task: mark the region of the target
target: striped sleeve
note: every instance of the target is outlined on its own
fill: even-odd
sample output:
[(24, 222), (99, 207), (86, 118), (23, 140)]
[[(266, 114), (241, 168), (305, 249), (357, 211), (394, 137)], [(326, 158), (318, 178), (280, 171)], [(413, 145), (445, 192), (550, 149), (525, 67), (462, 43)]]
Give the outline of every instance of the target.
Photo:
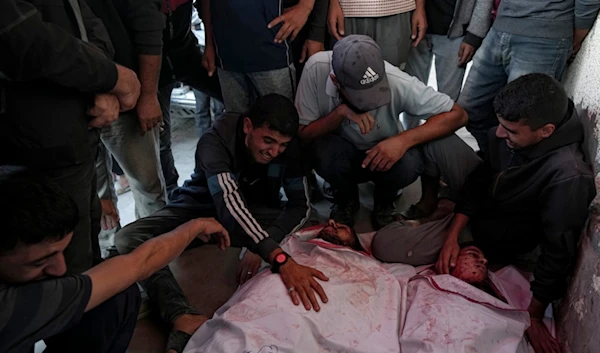
[(199, 141), (197, 155), (200, 167), (206, 176), (211, 196), (216, 209), (218, 221), (227, 229), (235, 246), (241, 246), (246, 247), (266, 260), (271, 252), (279, 247), (278, 243), (262, 228), (249, 210), (242, 194), (239, 189), (238, 181), (233, 173), (234, 158), (229, 152), (218, 136), (208, 131)]
[(72, 276), (29, 283), (23, 285), (0, 289), (0, 342), (0, 352), (25, 352), (38, 341), (50, 337), (67, 330), (80, 321), (83, 315), (91, 294), (92, 285), (89, 277), (85, 275)]
[(264, 230), (250, 212), (242, 195), (239, 190), (239, 185), (234, 175), (229, 172), (222, 172), (208, 177), (208, 184), (217, 212), (217, 217), (220, 223), (235, 237), (240, 237), (243, 245), (247, 247), (253, 252), (258, 253), (263, 259), (267, 259), (269, 254), (278, 247), (277, 242), (271, 238), (268, 232)]
[(276, 220), (269, 227), (267, 231), (273, 239), (279, 242), (286, 236), (297, 231), (302, 228), (309, 219), (311, 214), (311, 207), (309, 194), (308, 177), (310, 170), (304, 159), (299, 145), (295, 139), (288, 147), (286, 151), (287, 155), (285, 168), (280, 168), (283, 171), (282, 180), (283, 187), (288, 200), (285, 205), (284, 209)]

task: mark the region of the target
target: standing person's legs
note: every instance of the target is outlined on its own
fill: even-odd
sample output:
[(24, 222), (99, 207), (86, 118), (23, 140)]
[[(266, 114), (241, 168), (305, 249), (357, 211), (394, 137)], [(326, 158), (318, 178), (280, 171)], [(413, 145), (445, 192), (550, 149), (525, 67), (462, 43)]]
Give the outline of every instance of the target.
[(135, 212), (136, 218), (142, 218), (148, 216), (161, 209), (166, 205), (166, 192), (165, 183), (160, 163), (159, 146), (159, 126), (141, 136), (138, 120), (135, 114), (121, 114), (117, 121), (101, 130), (101, 138), (102, 142), (114, 157), (126, 174), (132, 189), (135, 202)]
[(374, 39), (381, 49), (385, 60), (403, 70), (408, 59), (412, 43), (411, 37), (411, 24), (412, 12), (407, 12), (391, 16), (379, 17), (345, 17), (345, 30), (347, 34), (357, 34), (366, 35)]
[(557, 39), (540, 38), (512, 35), (510, 41), (510, 48), (507, 54), (508, 58), (507, 73), (508, 71), (508, 83), (521, 76), (532, 73), (541, 73), (546, 74), (560, 80), (566, 66), (566, 63), (571, 54), (572, 48), (572, 37)]
[[(120, 229), (120, 225), (118, 221), (119, 214), (117, 206), (118, 201), (118, 197), (114, 187), (112, 175), (113, 163), (113, 159), (105, 146), (101, 144), (99, 150), (96, 160), (97, 185), (96, 190), (102, 206), (101, 230), (99, 234), (99, 241), (105, 250), (103, 254), (104, 259), (105, 258), (117, 253), (114, 244), (114, 237), (116, 232)], [(108, 213), (112, 212), (111, 205), (117, 213), (114, 215)]]
[(294, 101), (296, 88), (296, 84), (295, 79), (296, 75), (296, 71), (293, 64), (288, 67), (280, 69), (260, 72), (249, 73), (248, 76), (250, 82), (256, 93), (256, 95), (250, 105), (254, 104), (254, 100), (259, 97), (272, 93), (277, 93), (286, 97), (292, 101)]
[[(426, 85), (428, 82), (432, 64), (433, 56), (431, 35), (426, 35), (417, 47), (412, 47), (410, 50), (409, 56), (407, 60), (406, 73), (417, 78)], [(401, 116), (401, 121), (405, 129), (411, 129), (419, 126), (420, 121), (404, 112)]]
[(114, 296), (83, 315), (82, 319), (72, 328), (67, 331), (45, 340), (47, 347), (45, 353), (78, 353), (82, 352), (91, 353), (124, 353), (127, 349), (134, 331), (141, 300), (138, 286), (134, 284), (124, 291)]
[(195, 98), (195, 113), (194, 115), (196, 131), (196, 134), (199, 138), (211, 125), (211, 111), (210, 102), (211, 100), (209, 96), (200, 91), (193, 89), (193, 91)]
[(464, 37), (454, 38), (451, 39), (446, 36), (440, 35), (428, 35), (431, 39), (433, 52), (435, 59), (437, 86), (439, 92), (447, 94), (452, 100), (457, 101), (461, 91), (463, 79), (465, 74), (466, 66), (462, 67), (458, 67), (459, 61), (458, 54)]
[(223, 94), (223, 101), (225, 109), (228, 113), (245, 113), (249, 111), (251, 104), (251, 100), (255, 92), (251, 90), (251, 86), (248, 78), (245, 74), (228, 71), (219, 68), (218, 70), (219, 80)]
[(417, 78), (422, 82), (426, 84), (428, 82), (433, 59), (432, 35), (426, 35), (417, 47), (411, 48), (408, 59), (405, 72), (408, 74)]
[(93, 264), (100, 259), (100, 255), (98, 241), (98, 236), (100, 225), (100, 210), (98, 197), (96, 191), (95, 160), (89, 160), (80, 165), (76, 165), (71, 167), (48, 170), (44, 170), (42, 173), (55, 182), (66, 191), (76, 204), (79, 212), (79, 220), (77, 225), (74, 230), (73, 237), (71, 241), (64, 252), (65, 259), (67, 267), (67, 273), (72, 274), (81, 273), (91, 268)]
[(159, 138), (160, 148), (160, 162), (165, 183), (167, 195), (170, 195), (173, 190), (178, 187), (178, 180), (179, 176), (174, 163), (174, 159), (171, 147), (171, 125), (170, 106), (171, 94), (174, 84), (170, 84), (159, 89), (159, 100), (161, 107), (163, 118), (163, 122), (160, 128)]
[(473, 135), (479, 144), (479, 148), (484, 152), (487, 148), (487, 134), (490, 129), (498, 123), (493, 108), (493, 100), (498, 93), (505, 85), (508, 78), (505, 72), (503, 57), (503, 52), (506, 48), (510, 35), (497, 31), (492, 27), (474, 57), (472, 66), (464, 86), (457, 103), (467, 111), (469, 119), (467, 128)]

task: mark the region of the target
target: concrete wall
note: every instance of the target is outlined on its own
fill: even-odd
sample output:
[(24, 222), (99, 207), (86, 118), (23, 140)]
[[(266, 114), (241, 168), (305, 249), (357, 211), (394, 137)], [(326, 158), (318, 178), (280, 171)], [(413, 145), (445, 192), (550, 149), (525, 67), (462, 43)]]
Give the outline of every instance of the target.
[[(567, 295), (561, 303), (558, 315), (559, 325), (559, 338), (563, 346), (565, 353), (600, 353), (600, 194), (593, 202), (590, 208), (589, 222), (581, 239), (579, 259)], [(596, 24), (585, 41), (580, 52), (565, 74), (565, 87), (573, 99), (579, 111), (587, 133), (586, 144), (589, 156), (593, 163), (596, 176), (596, 189), (600, 191), (600, 151), (599, 147), (600, 133), (600, 25)]]

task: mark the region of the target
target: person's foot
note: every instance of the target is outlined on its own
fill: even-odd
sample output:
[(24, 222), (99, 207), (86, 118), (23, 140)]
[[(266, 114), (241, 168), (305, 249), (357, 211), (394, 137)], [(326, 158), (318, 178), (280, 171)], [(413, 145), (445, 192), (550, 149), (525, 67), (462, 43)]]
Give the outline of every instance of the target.
[(168, 348), (167, 353), (178, 353), (182, 352), (189, 339), (201, 325), (205, 323), (209, 318), (203, 315), (185, 314), (175, 319), (173, 323), (173, 327), (169, 336)]
[(384, 227), (397, 220), (399, 215), (396, 209), (396, 204), (392, 202), (385, 204), (375, 204), (374, 209), (372, 216), (372, 225), (375, 230), (378, 230)]
[(334, 204), (331, 209), (330, 217), (328, 217), (338, 223), (344, 224), (350, 227), (353, 227), (355, 222), (354, 217), (355, 213), (359, 210), (359, 205), (358, 201), (353, 201), (346, 203)]

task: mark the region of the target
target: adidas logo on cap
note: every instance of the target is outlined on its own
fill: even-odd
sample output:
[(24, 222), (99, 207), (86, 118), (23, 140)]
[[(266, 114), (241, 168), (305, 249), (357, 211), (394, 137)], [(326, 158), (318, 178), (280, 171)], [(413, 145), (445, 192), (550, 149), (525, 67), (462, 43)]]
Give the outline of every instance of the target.
[(378, 74), (373, 70), (369, 67), (368, 67), (364, 75), (363, 74), (363, 79), (359, 82), (363, 85), (371, 83), (377, 81), (379, 78), (379, 74)]

